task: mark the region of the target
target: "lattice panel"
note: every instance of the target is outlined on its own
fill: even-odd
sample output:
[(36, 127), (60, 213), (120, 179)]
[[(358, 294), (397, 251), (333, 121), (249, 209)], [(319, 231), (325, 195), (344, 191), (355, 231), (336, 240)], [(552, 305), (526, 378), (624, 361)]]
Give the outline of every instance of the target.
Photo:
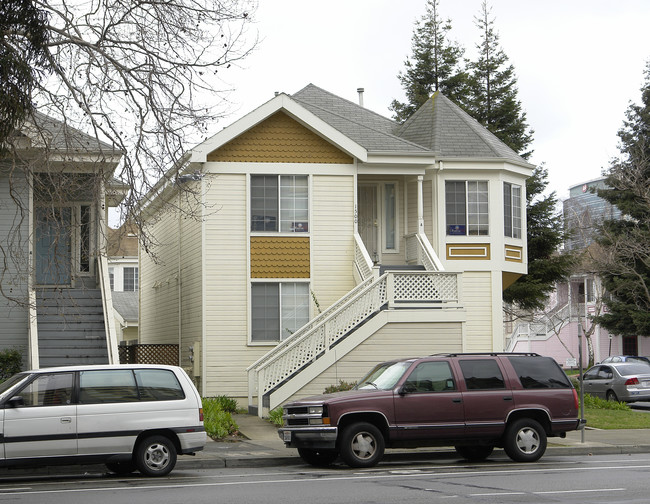
[(136, 345), (122, 346), (118, 346), (120, 364), (157, 364), (172, 365), (179, 366), (178, 344), (134, 344)]
[(434, 273), (418, 274), (411, 273), (405, 274), (399, 273), (395, 273), (393, 286), (394, 290), (394, 300), (397, 302), (404, 301), (413, 302), (417, 301), (421, 302), (434, 301), (458, 301), (457, 274)]

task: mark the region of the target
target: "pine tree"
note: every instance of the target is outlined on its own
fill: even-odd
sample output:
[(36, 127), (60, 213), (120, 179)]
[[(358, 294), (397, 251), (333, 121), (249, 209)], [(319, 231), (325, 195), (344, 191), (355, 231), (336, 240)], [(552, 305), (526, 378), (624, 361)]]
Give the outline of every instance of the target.
[(451, 29), (451, 20), (441, 20), (439, 13), (439, 0), (427, 0), (426, 13), (417, 23), (412, 38), (412, 56), (405, 61), (405, 71), (399, 73), (398, 78), (406, 94), (407, 101), (404, 103), (394, 100), (389, 108), (394, 112), (394, 119), (399, 122), (403, 122), (415, 112), (436, 91), (440, 91), (455, 102), (460, 103), (465, 91), (467, 76), (460, 66), (464, 50), (459, 44), (449, 39), (449, 33)]
[(621, 157), (615, 160), (609, 168), (607, 184), (611, 189), (599, 190), (598, 195), (618, 207), (622, 213), (622, 219), (605, 221), (599, 229), (597, 240), (603, 249), (596, 262), (598, 271), (609, 296), (605, 301), (609, 312), (597, 318), (597, 322), (615, 334), (626, 336), (650, 336), (650, 61), (646, 64), (644, 85), (641, 89), (642, 101), (640, 105), (632, 104), (628, 107), (623, 126), (619, 132)]
[(532, 152), (528, 150), (532, 140), (533, 131), (529, 129), (521, 104), (517, 97), (518, 92), (514, 68), (499, 43), (499, 36), (494, 27), (494, 18), (491, 18), (491, 9), (485, 0), (482, 4), (480, 15), (475, 18), (476, 24), (481, 33), (481, 42), (477, 44), (478, 56), (476, 60), (468, 64), (470, 93), (463, 103), (467, 111), (478, 121), (526, 160)]
[(554, 290), (556, 282), (566, 277), (576, 263), (575, 257), (570, 254), (559, 254), (558, 250), (565, 238), (565, 233), (562, 227), (557, 225), (558, 219), (556, 210), (557, 200), (555, 192), (545, 196), (543, 194), (548, 184), (548, 170), (542, 165), (535, 169), (532, 176), (526, 180), (527, 216), (527, 224), (528, 274), (521, 277), (503, 292), (503, 301), (524, 310), (543, 309), (548, 294)]

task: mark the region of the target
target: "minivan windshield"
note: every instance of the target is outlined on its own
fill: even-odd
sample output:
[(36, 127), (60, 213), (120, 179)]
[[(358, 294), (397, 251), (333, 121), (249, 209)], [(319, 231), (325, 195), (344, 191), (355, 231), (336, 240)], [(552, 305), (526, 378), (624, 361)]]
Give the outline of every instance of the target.
[(355, 389), (370, 389), (389, 390), (393, 388), (411, 365), (411, 362), (398, 362), (394, 363), (386, 363), (378, 365), (356, 384)]

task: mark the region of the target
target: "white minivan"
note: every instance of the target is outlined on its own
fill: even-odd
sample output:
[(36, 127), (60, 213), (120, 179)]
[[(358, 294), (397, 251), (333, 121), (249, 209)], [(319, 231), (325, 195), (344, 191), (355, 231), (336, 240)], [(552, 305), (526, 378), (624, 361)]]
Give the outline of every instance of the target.
[(174, 468), (178, 454), (192, 454), (203, 449), (206, 442), (201, 398), (189, 377), (182, 368), (162, 365), (100, 365), (49, 368), (19, 373), (0, 384), (0, 466), (105, 463), (110, 471), (122, 474), (138, 471), (147, 476), (165, 476)]

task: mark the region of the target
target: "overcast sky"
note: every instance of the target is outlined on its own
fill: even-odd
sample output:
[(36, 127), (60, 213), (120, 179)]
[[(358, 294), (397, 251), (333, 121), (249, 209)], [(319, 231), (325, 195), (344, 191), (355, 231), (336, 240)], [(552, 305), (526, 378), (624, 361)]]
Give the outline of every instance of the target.
[[(530, 126), (535, 130), (532, 163), (546, 163), (550, 177), (549, 189), (555, 190), (560, 198), (566, 197), (570, 186), (599, 177), (602, 170), (617, 153), (617, 135), (630, 100), (639, 103), (645, 63), (650, 57), (650, 0), (489, 0), (502, 47), (516, 70), (520, 98)], [(257, 30), (260, 40), (257, 50), (241, 64), (241, 68), (228, 70), (224, 78), (235, 91), (229, 96), (236, 110), (214, 127), (213, 133), (272, 98), (276, 91), (292, 94), (311, 83), (352, 101), (357, 101), (357, 87), (365, 87), (364, 106), (387, 117), (391, 116), (388, 106), (393, 99), (405, 100), (397, 75), (403, 69), (406, 57), (411, 55), (411, 39), (415, 22), (425, 13), (425, 0), (260, 0), (250, 35)], [(474, 18), (480, 13), (481, 0), (440, 0), (441, 16), (452, 20), (451, 37), (466, 47), (466, 56), (473, 58), (479, 37)]]

